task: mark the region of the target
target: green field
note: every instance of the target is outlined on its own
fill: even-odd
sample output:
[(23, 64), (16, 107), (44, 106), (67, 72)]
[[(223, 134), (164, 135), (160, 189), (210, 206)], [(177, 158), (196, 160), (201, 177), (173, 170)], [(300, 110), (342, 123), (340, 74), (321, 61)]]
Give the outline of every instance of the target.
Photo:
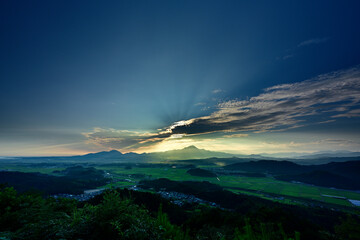
[[(208, 181), (212, 183), (217, 184), (233, 192), (256, 196), (285, 203), (294, 204), (298, 204), (297, 199), (304, 199), (313, 200), (326, 203), (349, 207), (353, 206), (348, 200), (329, 197), (323, 195), (339, 196), (349, 199), (360, 200), (360, 193), (350, 191), (326, 188), (303, 184), (293, 183), (278, 180), (268, 177), (263, 177), (259, 178), (253, 177), (231, 176), (220, 176), (217, 178), (209, 178), (192, 176), (185, 172), (189, 169), (165, 167), (134, 167), (130, 169), (126, 169), (122, 166), (111, 167), (105, 166), (97, 166), (96, 168), (110, 173), (114, 182), (100, 188), (118, 187), (122, 188), (134, 186), (142, 179), (148, 179), (167, 178), (176, 181)], [(61, 170), (67, 168), (58, 166), (54, 167), (32, 167), (31, 165), (11, 164), (7, 164), (0, 164), (0, 169), (24, 172), (37, 172), (56, 175), (52, 171)], [(134, 174), (140, 174), (144, 176), (131, 176)]]
[(0, 163), (0, 170), (14, 171), (25, 172), (39, 172), (45, 174), (53, 174), (53, 171), (57, 171), (55, 170), (61, 171), (65, 169), (67, 167), (34, 167), (30, 165), (26, 165), (15, 163)]
[[(232, 176), (221, 176), (217, 179), (192, 176), (186, 173), (187, 169), (171, 168), (140, 168), (136, 167), (131, 169), (125, 169), (121, 167), (110, 168), (106, 167), (100, 167), (98, 168), (110, 172), (115, 180), (128, 179), (134, 181), (133, 183), (126, 181), (120, 181), (111, 185), (115, 187), (127, 187), (135, 184), (143, 178), (133, 177), (130, 174), (145, 174), (147, 179), (166, 178), (177, 181), (208, 181), (215, 184), (218, 184), (234, 192), (252, 195), (287, 203), (292, 203), (287, 197), (301, 198), (345, 206), (353, 206), (350, 202), (345, 199), (340, 199), (322, 196), (323, 195), (341, 196), (349, 199), (360, 200), (360, 193), (350, 191), (333, 189), (302, 184), (286, 182), (267, 177), (263, 178)], [(279, 199), (267, 196), (270, 194), (282, 195), (285, 199)], [(241, 188), (239, 189), (231, 189), (233, 188)]]

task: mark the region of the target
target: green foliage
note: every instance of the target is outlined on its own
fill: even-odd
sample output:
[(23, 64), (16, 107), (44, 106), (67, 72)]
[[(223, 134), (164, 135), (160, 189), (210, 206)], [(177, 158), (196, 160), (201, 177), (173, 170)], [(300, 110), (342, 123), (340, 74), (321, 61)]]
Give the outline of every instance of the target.
[[(250, 223), (250, 222), (249, 218), (245, 219), (245, 226), (243, 227), (243, 231), (240, 231), (237, 227), (235, 230), (234, 236), (234, 240), (294, 240), (293, 238), (287, 236), (284, 231), (282, 224), (277, 224), (277, 228), (275, 228), (273, 224), (270, 224), (260, 223), (260, 230), (257, 232), (253, 229)], [(301, 240), (300, 239), (300, 234), (299, 232), (295, 232), (295, 240)]]
[(142, 208), (134, 203), (129, 199), (122, 199), (117, 191), (108, 191), (104, 196), (102, 204), (98, 205), (96, 211), (96, 216), (95, 221), (98, 225), (100, 232), (107, 232), (111, 233), (114, 229), (117, 235), (122, 239), (159, 239), (159, 228), (156, 227), (155, 219), (151, 218), (147, 210)]
[(83, 172), (80, 172), (78, 176), (74, 176), (75, 173), (68, 174), (63, 176), (56, 176), (44, 174), (36, 173), (9, 171), (0, 171), (0, 183), (6, 183), (10, 186), (13, 186), (16, 190), (21, 192), (32, 191), (37, 191), (41, 192), (45, 195), (57, 194), (61, 193), (80, 194), (85, 190), (94, 188), (105, 185), (109, 180), (103, 176), (102, 171), (93, 168), (89, 168), (90, 170), (86, 168), (81, 168)]
[(164, 239), (182, 240), (186, 240), (190, 239), (187, 231), (185, 234), (178, 226), (171, 224), (166, 213), (163, 213), (162, 208), (162, 204), (161, 204), (158, 211), (157, 222), (157, 223), (159, 227), (163, 232), (163, 235)]
[(85, 204), (83, 207), (76, 206), (76, 202), (72, 200), (51, 198), (45, 199), (40, 196), (31, 194), (19, 194), (12, 188), (5, 188), (0, 191), (0, 239), (111, 239), (134, 240), (138, 239), (155, 240), (171, 239), (172, 240), (185, 240), (189, 239), (188, 234), (183, 232), (180, 227), (170, 223), (167, 214), (163, 213), (160, 207), (157, 218), (152, 217), (150, 213), (145, 209), (136, 204), (129, 198), (122, 198), (118, 191), (113, 190), (105, 192), (102, 202), (96, 205)]
[(360, 222), (359, 218), (356, 218), (350, 215), (348, 215), (346, 219), (341, 219), (341, 223), (339, 225), (335, 226), (335, 231), (337, 235), (340, 239), (347, 240), (359, 240), (360, 238)]
[[(293, 230), (287, 223), (288, 218), (278, 208), (271, 211), (261, 208), (262, 216), (259, 212), (255, 212), (250, 215), (242, 215), (234, 211), (229, 211), (218, 208), (212, 208), (205, 205), (196, 205), (197, 211), (193, 208), (186, 211), (189, 217), (180, 223), (174, 224), (177, 215), (173, 215), (172, 209), (180, 208), (165, 202), (151, 212), (143, 207), (136, 196), (147, 196), (141, 200), (148, 203), (159, 199), (157, 195), (145, 193), (122, 194), (127, 191), (115, 190), (110, 190), (99, 196), (99, 201), (92, 203), (80, 203), (73, 200), (63, 199), (44, 198), (35, 194), (19, 194), (12, 188), (1, 188), (0, 193), (0, 239), (84, 239), (114, 239), (135, 240), (139, 239), (160, 240), (188, 240), (192, 239), (203, 240), (225, 240), (229, 239), (242, 240), (300, 240), (300, 233)], [(347, 217), (343, 219), (340, 224), (335, 227), (335, 235), (330, 231), (320, 237), (315, 231), (312, 235), (305, 231), (299, 221), (294, 227), (302, 232), (302, 239), (360, 239), (360, 223), (359, 218), (353, 215)], [(273, 218), (276, 213), (285, 218)], [(234, 228), (241, 225), (241, 228)]]
[(13, 188), (4, 188), (0, 193), (0, 231), (4, 236), (4, 231), (7, 235), (11, 235), (11, 239), (57, 239), (66, 237), (66, 233), (65, 229), (69, 215), (75, 207), (75, 201), (64, 199), (56, 202), (54, 199), (43, 199), (40, 195), (30, 194), (23, 194), (19, 195)]

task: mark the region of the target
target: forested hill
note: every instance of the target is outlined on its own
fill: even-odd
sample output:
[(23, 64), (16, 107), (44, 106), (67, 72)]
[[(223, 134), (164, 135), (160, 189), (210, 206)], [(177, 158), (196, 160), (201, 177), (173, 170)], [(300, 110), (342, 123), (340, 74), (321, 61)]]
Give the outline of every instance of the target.
[(315, 185), (319, 186), (339, 188), (343, 189), (360, 190), (360, 161), (339, 162), (335, 162), (319, 165), (300, 165), (292, 162), (286, 161), (259, 160), (261, 161), (253, 161), (242, 163), (231, 164), (224, 167), (225, 170), (232, 171), (240, 171), (256, 173), (264, 173), (274, 175), (277, 179), (287, 181), (296, 181)]
[(15, 171), (0, 171), (0, 184), (4, 184), (10, 186), (12, 186), (17, 190), (21, 192), (30, 191), (38, 191), (45, 195), (59, 194), (63, 193), (76, 194), (81, 194), (85, 190), (94, 188), (105, 185), (109, 180), (104, 175), (104, 171), (93, 168), (89, 168), (77, 166), (67, 168), (63, 171), (55, 171), (57, 176), (38, 173), (27, 173)]
[[(64, 199), (42, 198), (35, 194), (17, 194), (12, 188), (0, 188), (0, 239), (41, 239), (102, 239), (143, 240), (147, 239), (158, 240), (168, 240), (172, 239), (181, 240), (211, 239), (216, 240), (224, 239), (239, 240), (245, 239), (258, 240), (290, 240), (311, 239), (328, 240), (332, 239), (343, 240), (356, 240), (359, 235), (360, 219), (356, 216), (328, 210), (281, 204), (253, 197), (237, 195), (207, 183), (199, 183), (195, 186), (189, 181), (190, 191), (199, 196), (209, 197), (223, 205), (231, 204), (231, 210), (211, 207), (199, 204), (176, 205), (156, 194), (145, 192), (138, 192), (120, 189), (109, 191), (97, 196), (86, 203), (80, 203), (73, 200)], [(174, 190), (185, 184), (162, 181), (170, 184)], [(162, 182), (157, 182), (153, 183), (160, 186)], [(145, 184), (153, 184), (149, 182)]]

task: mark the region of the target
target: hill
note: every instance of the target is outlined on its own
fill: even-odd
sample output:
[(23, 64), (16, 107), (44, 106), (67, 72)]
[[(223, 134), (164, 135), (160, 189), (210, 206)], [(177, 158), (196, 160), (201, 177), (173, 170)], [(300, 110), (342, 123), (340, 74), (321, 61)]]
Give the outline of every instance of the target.
[(218, 176), (214, 173), (210, 171), (204, 169), (196, 168), (192, 168), (194, 169), (190, 169), (186, 172), (189, 174), (193, 176), (206, 177), (216, 177)]
[(264, 173), (274, 175), (277, 179), (287, 181), (296, 181), (315, 185), (319, 186), (330, 187), (345, 189), (360, 190), (360, 184), (356, 184), (360, 181), (360, 161), (339, 162), (335, 162), (319, 165), (300, 165), (292, 162), (286, 161), (261, 160), (259, 161), (253, 161), (241, 163), (236, 163), (225, 166), (223, 169), (227, 171), (232, 171), (256, 173)]
[(360, 182), (356, 181), (352, 179), (348, 178), (335, 174), (324, 171), (312, 171), (312, 172), (294, 175), (290, 175), (276, 176), (275, 178), (279, 180), (288, 181), (294, 181), (325, 187), (330, 187), (342, 189), (356, 190), (360, 190)]
[(263, 173), (276, 174), (280, 174), (297, 173), (306, 172), (307, 170), (307, 166), (303, 166), (289, 161), (284, 161), (264, 160), (261, 160), (257, 161), (253, 161), (240, 163), (236, 163), (225, 166), (224, 169), (229, 170), (233, 170), (249, 172)]
[[(279, 204), (268, 200), (232, 193), (207, 182), (175, 182), (164, 179), (154, 182), (146, 182), (148, 186), (161, 188), (171, 186), (171, 191), (179, 192), (183, 189), (189, 193), (217, 203), (221, 208), (195, 203), (176, 206), (172, 200), (163, 198), (161, 195), (148, 192), (139, 192), (122, 189), (107, 191), (84, 203), (63, 199), (43, 198), (33, 194), (19, 194), (11, 188), (0, 188), (0, 239), (7, 239), (122, 239), (126, 240), (147, 239), (159, 240), (164, 239), (251, 239), (255, 240), (274, 239), (301, 239), (321, 239), (325, 240), (332, 239), (358, 239), (356, 234), (359, 227), (359, 218), (354, 215), (346, 217), (345, 213), (323, 209)], [(343, 232), (347, 234), (343, 237), (336, 237)], [(348, 238), (349, 233), (355, 237)]]
[(123, 156), (124, 155), (120, 152), (116, 150), (112, 150), (110, 151), (104, 151), (95, 153), (91, 153), (83, 155), (82, 157), (90, 159), (93, 158), (122, 158)]
[(46, 195), (59, 194), (64, 193), (77, 194), (81, 194), (85, 190), (98, 187), (103, 185), (107, 183), (108, 179), (104, 177), (103, 171), (92, 168), (75, 167), (71, 167), (57, 173), (63, 176), (56, 176), (44, 174), (36, 173), (28, 173), (13, 171), (0, 171), (0, 184), (8, 185), (13, 187), (17, 190), (21, 192), (34, 190), (39, 191)]

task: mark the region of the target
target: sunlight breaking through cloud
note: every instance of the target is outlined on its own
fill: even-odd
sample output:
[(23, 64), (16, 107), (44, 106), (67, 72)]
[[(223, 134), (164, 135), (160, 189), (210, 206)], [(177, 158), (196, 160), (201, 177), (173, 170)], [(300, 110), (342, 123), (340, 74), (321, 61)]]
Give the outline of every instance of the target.
[(217, 110), (210, 115), (189, 120), (191, 124), (183, 125), (179, 125), (171, 129), (173, 134), (198, 134), (216, 132), (225, 132), (248, 131), (256, 132), (279, 131), (300, 127), (304, 125), (318, 123), (313, 118), (317, 117), (325, 121), (332, 118), (347, 117), (359, 117), (359, 112), (358, 105), (360, 101), (360, 72), (359, 68), (354, 68), (344, 71), (339, 71), (328, 74), (321, 75), (316, 78), (297, 83), (278, 85), (265, 89), (264, 93), (246, 100), (231, 100), (218, 104)]
[(219, 103), (216, 107), (216, 111), (210, 115), (176, 122), (156, 132), (142, 132), (122, 130), (96, 128), (92, 131), (84, 134), (90, 142), (110, 148), (133, 150), (146, 147), (160, 143), (165, 140), (182, 138), (201, 134), (214, 133), (233, 133), (232, 135), (224, 134), (226, 138), (237, 137), (246, 137), (248, 132), (258, 133), (272, 131), (282, 131), (307, 125), (327, 123), (343, 117), (359, 117), (360, 87), (360, 71), (359, 66), (351, 69), (324, 74), (312, 79), (295, 83), (278, 85), (265, 89), (263, 93), (248, 100), (232, 100)]

